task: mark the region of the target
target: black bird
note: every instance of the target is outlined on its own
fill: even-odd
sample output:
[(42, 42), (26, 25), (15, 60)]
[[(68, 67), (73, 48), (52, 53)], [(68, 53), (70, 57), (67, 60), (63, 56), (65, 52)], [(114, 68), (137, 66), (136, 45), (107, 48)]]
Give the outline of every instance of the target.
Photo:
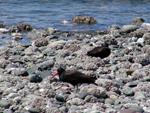
[(67, 70), (67, 72), (64, 68), (60, 67), (59, 67), (56, 72), (52, 74), (53, 78), (54, 76), (58, 76), (59, 77), (59, 81), (71, 83), (73, 85), (75, 85), (83, 83), (94, 83), (95, 84), (96, 77), (94, 77), (88, 76), (84, 74), (79, 71), (75, 70)]
[(111, 51), (109, 47), (103, 47), (100, 46), (96, 47), (89, 51), (87, 53), (88, 56), (97, 57), (99, 57), (103, 59), (104, 58), (108, 57), (111, 53)]

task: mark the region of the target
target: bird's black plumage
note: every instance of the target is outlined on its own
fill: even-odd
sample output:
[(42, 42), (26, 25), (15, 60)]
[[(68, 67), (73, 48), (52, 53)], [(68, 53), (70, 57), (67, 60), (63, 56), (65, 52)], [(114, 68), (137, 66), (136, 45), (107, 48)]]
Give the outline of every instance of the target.
[(57, 69), (59, 77), (59, 80), (65, 82), (72, 83), (70, 84), (76, 85), (80, 83), (95, 83), (96, 77), (94, 77), (88, 76), (84, 74), (79, 71), (75, 70), (72, 70), (68, 71), (70, 70), (67, 71), (61, 67)]
[(88, 56), (97, 57), (99, 57), (103, 59), (103, 58), (108, 57), (111, 53), (111, 52), (110, 48), (106, 47), (102, 47), (98, 46), (100, 47), (96, 47), (89, 51), (87, 53)]

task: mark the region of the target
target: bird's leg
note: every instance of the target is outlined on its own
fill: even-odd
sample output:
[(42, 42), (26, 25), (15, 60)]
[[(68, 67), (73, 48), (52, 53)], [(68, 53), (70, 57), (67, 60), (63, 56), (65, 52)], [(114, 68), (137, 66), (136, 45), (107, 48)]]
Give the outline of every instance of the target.
[(76, 86), (75, 84), (75, 92), (78, 92), (79, 88), (79, 85), (81, 84), (77, 84)]

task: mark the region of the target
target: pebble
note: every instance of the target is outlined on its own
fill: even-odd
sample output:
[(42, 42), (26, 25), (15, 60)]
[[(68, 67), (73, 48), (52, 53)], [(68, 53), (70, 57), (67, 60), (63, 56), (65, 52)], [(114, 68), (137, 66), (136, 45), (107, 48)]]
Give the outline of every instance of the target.
[(30, 75), (30, 78), (29, 79), (31, 83), (38, 83), (42, 82), (42, 77), (38, 75)]
[(0, 102), (0, 108), (5, 108), (5, 109), (9, 108), (11, 104), (10, 101), (3, 99), (1, 99)]
[(126, 86), (123, 90), (123, 93), (127, 96), (134, 96), (134, 92), (131, 88), (127, 87)]

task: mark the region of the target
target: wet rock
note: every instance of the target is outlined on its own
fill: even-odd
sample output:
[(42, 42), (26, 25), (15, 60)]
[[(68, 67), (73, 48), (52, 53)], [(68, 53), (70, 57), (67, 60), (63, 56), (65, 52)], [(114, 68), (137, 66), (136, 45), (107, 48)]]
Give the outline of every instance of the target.
[(56, 29), (52, 28), (49, 27), (49, 29), (48, 27), (46, 31), (49, 33), (47, 34), (52, 34), (56, 32)]
[(42, 71), (46, 70), (50, 70), (53, 66), (55, 61), (52, 59), (45, 61), (39, 64), (37, 64), (38, 70)]
[(144, 43), (147, 45), (150, 45), (150, 33), (145, 33), (142, 38), (144, 39)]
[(30, 24), (22, 23), (18, 23), (20, 24), (16, 24), (18, 25), (16, 26), (18, 31), (24, 31), (22, 32), (27, 31), (31, 31), (33, 29), (31, 25)]
[(55, 98), (56, 98), (57, 101), (62, 102), (66, 102), (67, 95), (60, 93), (61, 94), (56, 94)]
[(48, 36), (48, 33), (44, 30), (39, 30), (33, 29), (32, 31), (27, 34), (27, 36), (29, 39), (36, 40), (34, 39), (44, 38)]
[(138, 25), (139, 26), (146, 21), (144, 19), (140, 17), (135, 17), (137, 18), (133, 19), (132, 24), (134, 25)]
[(8, 29), (4, 28), (0, 28), (0, 33), (8, 33), (10, 31)]
[(135, 25), (124, 25), (121, 29), (121, 31), (125, 33), (129, 33), (134, 31), (139, 28)]
[(36, 75), (35, 73), (35, 75), (33, 74), (29, 76), (31, 77), (29, 79), (31, 83), (38, 83), (42, 82), (42, 77), (40, 75)]
[(0, 102), (0, 108), (5, 108), (5, 109), (9, 108), (10, 104), (11, 106), (10, 101), (3, 99), (1, 99)]
[(83, 24), (95, 24), (97, 22), (93, 17), (87, 16), (76, 16), (74, 17), (73, 17), (72, 21), (74, 22), (72, 23)]
[(15, 40), (21, 40), (22, 38), (22, 34), (20, 33), (11, 33), (12, 38)]
[(48, 40), (44, 38), (41, 38), (34, 40), (32, 44), (33, 45), (39, 47), (43, 46), (47, 46), (48, 44)]

